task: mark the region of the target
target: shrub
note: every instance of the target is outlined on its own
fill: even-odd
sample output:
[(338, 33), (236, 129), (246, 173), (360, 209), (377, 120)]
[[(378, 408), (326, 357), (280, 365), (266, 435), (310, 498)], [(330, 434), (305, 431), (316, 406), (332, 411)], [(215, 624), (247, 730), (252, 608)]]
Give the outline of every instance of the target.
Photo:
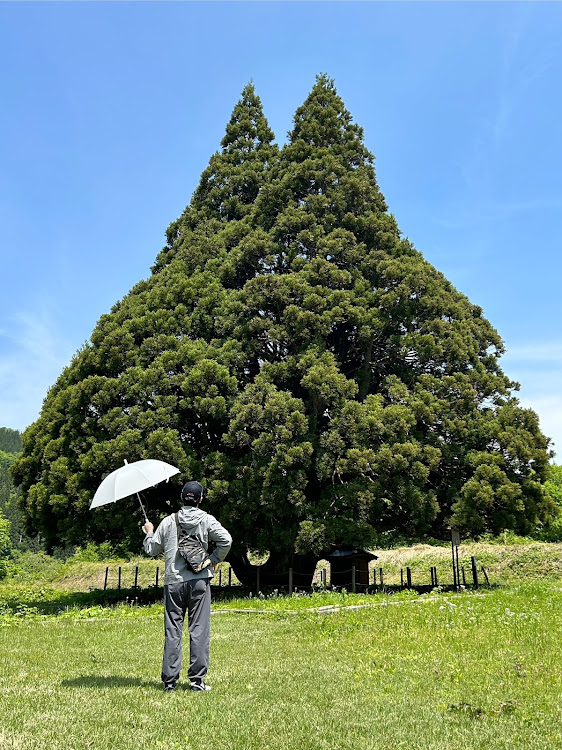
[(0, 579), (1, 579), (7, 576), (9, 568), (8, 561), (11, 552), (10, 529), (11, 523), (3, 517), (1, 510), (0, 511)]
[(562, 542), (562, 513), (546, 528), (541, 531), (537, 534), (537, 538), (542, 541), (559, 543)]
[(123, 557), (119, 549), (115, 547), (108, 541), (98, 544), (91, 542), (87, 543), (85, 547), (77, 547), (75, 552), (71, 559), (86, 562), (99, 562), (119, 559)]
[(44, 552), (14, 551), (12, 563), (8, 572), (11, 577), (16, 577), (22, 581), (52, 580), (60, 570), (63, 564), (61, 561), (54, 558)]

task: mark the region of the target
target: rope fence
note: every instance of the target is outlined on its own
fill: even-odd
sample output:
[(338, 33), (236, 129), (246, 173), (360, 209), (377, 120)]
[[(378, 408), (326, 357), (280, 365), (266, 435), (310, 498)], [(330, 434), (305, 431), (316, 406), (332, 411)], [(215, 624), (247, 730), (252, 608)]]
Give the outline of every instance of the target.
[[(211, 582), (214, 589), (240, 589), (261, 592), (262, 588), (287, 591), (290, 596), (299, 590), (304, 591), (328, 589), (335, 590), (347, 589), (354, 593), (374, 593), (397, 590), (431, 590), (439, 587), (457, 589), (470, 587), (478, 589), (482, 583), (480, 572), (488, 586), (490, 585), (488, 573), (483, 566), (479, 568), (476, 557), (472, 556), (468, 570), (463, 564), (458, 572), (454, 569), (452, 584), (439, 579), (437, 566), (430, 566), (428, 579), (414, 581), (411, 567), (400, 568), (400, 583), (389, 583), (382, 567), (362, 568), (353, 565), (349, 568), (335, 570), (329, 565), (329, 577), (327, 568), (317, 568), (314, 573), (297, 571), (291, 568), (283, 572), (273, 573), (266, 570), (262, 573), (263, 566), (254, 566), (254, 583), (244, 585), (236, 577), (231, 566), (226, 563), (222, 563)], [(157, 566), (150, 579), (146, 581), (146, 575), (140, 576), (139, 566), (135, 566), (134, 570), (125, 566), (118, 566), (111, 576), (109, 564), (105, 569), (103, 584), (103, 590), (137, 590), (149, 588), (157, 589), (162, 587), (163, 581), (161, 567)], [(387, 578), (395, 578), (396, 574)], [(280, 583), (275, 584), (276, 578)]]

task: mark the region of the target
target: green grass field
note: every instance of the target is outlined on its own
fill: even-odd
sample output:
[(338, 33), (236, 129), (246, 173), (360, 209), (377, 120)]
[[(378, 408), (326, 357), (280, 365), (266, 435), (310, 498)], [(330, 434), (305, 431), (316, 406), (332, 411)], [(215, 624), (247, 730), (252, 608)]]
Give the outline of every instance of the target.
[(560, 644), (562, 637), (562, 598), (559, 582), (537, 583), (496, 590), (424, 597), (378, 595), (369, 598), (370, 608), (329, 614), (287, 614), (281, 610), (325, 600), (264, 601), (270, 615), (224, 614), (213, 616), (211, 693), (196, 695), (184, 689), (164, 695), (159, 680), (163, 633), (161, 605), (145, 608), (128, 607), (52, 616), (0, 615), (0, 746), (1, 750), (47, 748), (54, 750), (160, 748), (167, 750), (255, 749), (298, 750), (416, 749), (427, 750), (519, 748), (537, 750), (562, 748)]

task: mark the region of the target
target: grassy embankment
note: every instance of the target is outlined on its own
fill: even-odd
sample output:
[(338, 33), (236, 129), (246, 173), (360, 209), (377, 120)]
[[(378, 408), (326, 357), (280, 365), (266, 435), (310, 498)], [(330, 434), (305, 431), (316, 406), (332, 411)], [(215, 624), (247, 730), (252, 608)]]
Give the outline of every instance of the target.
[[(129, 602), (138, 596), (141, 603), (145, 596), (152, 601), (158, 598), (158, 592), (148, 590), (154, 584), (156, 567), (161, 561), (141, 558), (125, 561), (93, 562), (71, 559), (66, 563), (37, 555), (28, 555), (17, 577), (0, 582), (0, 613), (54, 614), (67, 608), (85, 608), (129, 597)], [(532, 543), (524, 544), (466, 544), (461, 547), (461, 562), (467, 568), (467, 581), (470, 580), (470, 556), (476, 555), (479, 566), (485, 565), (492, 585), (509, 585), (542, 580), (562, 581), (562, 544)], [(411, 567), (413, 584), (430, 584), (430, 566), (437, 566), (440, 584), (452, 583), (450, 548), (424, 545), (381, 551), (375, 565), (383, 568), (385, 584), (394, 585), (400, 583), (400, 570)], [(286, 608), (282, 598), (275, 597), (264, 600), (255, 596), (250, 600), (233, 600), (237, 590), (230, 591), (214, 588), (215, 608)], [(340, 594), (323, 593), (315, 595), (314, 606), (341, 602)], [(101, 593), (107, 564), (109, 568), (108, 595)], [(139, 569), (138, 584), (144, 591), (132, 592), (136, 565)], [(122, 592), (116, 591), (118, 566), (122, 567)], [(368, 601), (362, 595), (346, 597), (348, 603)], [(228, 564), (221, 565), (223, 584), (228, 580)], [(297, 597), (291, 607), (305, 606)], [(326, 563), (320, 561), (316, 579), (320, 580), (319, 571)], [(218, 574), (214, 582), (218, 585)]]
[[(103, 588), (106, 566), (109, 566), (108, 588), (115, 588), (117, 584), (118, 566), (122, 567), (122, 586), (127, 589), (133, 585), (136, 565), (139, 567), (139, 585), (144, 588), (155, 583), (156, 566), (160, 566), (160, 583), (162, 579), (163, 561), (141, 557), (130, 560), (113, 560), (101, 562), (90, 562), (71, 558), (65, 563), (45, 556), (29, 555), (13, 581), (32, 587), (50, 586), (63, 591), (86, 591), (90, 588)], [(562, 579), (562, 544), (535, 542), (520, 539), (519, 543), (464, 543), (460, 549), (460, 562), (465, 568), (469, 580), (471, 555), (476, 556), (479, 568), (485, 566), (492, 584), (508, 584), (537, 579)], [(371, 581), (373, 567), (378, 571), (382, 566), (385, 583), (396, 586), (400, 581), (400, 570), (410, 566), (414, 583), (430, 584), (430, 568), (436, 565), (440, 584), (452, 583), (451, 550), (449, 546), (417, 545), (375, 552), (380, 558), (371, 564)], [(226, 584), (228, 577), (228, 563), (223, 563), (219, 567), (222, 571), (222, 583)], [(317, 569), (316, 582), (320, 581), (319, 571), (328, 565), (326, 561), (320, 561)], [(218, 585), (218, 574), (214, 582)]]

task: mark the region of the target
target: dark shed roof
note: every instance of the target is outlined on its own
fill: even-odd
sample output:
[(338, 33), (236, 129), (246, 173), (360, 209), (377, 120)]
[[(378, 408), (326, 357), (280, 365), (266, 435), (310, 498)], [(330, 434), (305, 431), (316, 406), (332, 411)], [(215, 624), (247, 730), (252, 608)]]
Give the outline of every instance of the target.
[(368, 560), (375, 560), (379, 557), (366, 550), (359, 548), (352, 548), (354, 549), (336, 550), (331, 553), (325, 558), (328, 560), (340, 560), (348, 558), (357, 557), (362, 557)]

